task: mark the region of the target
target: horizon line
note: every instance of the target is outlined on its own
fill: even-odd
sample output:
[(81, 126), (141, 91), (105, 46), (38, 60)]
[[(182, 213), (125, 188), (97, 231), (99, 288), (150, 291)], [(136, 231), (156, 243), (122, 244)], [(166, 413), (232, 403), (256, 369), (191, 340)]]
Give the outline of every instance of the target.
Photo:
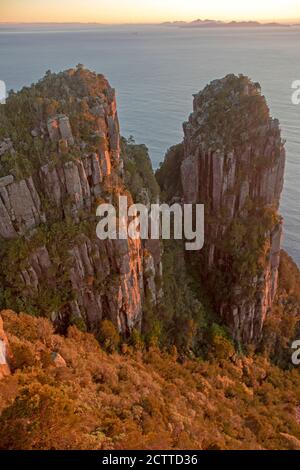
[[(0, 21), (0, 25), (47, 25), (51, 24), (56, 25), (74, 25), (78, 24), (87, 25), (100, 25), (104, 26), (127, 25), (162, 25), (166, 23), (171, 23), (181, 22), (190, 23), (197, 20), (174, 20), (135, 22), (136, 21), (130, 22), (108, 22), (86, 21)], [(206, 19), (202, 21), (221, 21), (225, 24), (228, 24), (232, 22), (257, 22), (263, 24), (273, 23), (277, 23), (295, 25), (299, 24), (300, 18), (296, 19), (271, 19), (267, 20), (253, 19), (232, 19), (230, 20)]]

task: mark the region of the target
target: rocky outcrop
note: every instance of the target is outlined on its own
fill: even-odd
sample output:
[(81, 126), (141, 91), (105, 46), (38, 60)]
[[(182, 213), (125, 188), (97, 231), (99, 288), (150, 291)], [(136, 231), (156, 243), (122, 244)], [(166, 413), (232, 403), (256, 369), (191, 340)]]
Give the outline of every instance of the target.
[(5, 376), (10, 375), (10, 366), (9, 364), (10, 360), (10, 356), (8, 340), (3, 328), (3, 321), (0, 315), (0, 380), (5, 377)]
[(64, 115), (58, 115), (48, 119), (47, 126), (49, 136), (52, 142), (58, 142), (62, 139), (68, 143), (66, 144), (74, 145), (74, 139), (71, 128), (70, 123), (68, 116)]
[(66, 367), (66, 362), (62, 356), (58, 353), (57, 352), (53, 352), (52, 351), (51, 356), (52, 365), (57, 368)]
[(25, 234), (28, 230), (32, 229), (41, 223), (46, 221), (41, 205), (40, 198), (33, 181), (32, 177), (27, 178), (20, 181), (14, 182), (9, 174), (7, 177), (2, 178), (3, 184), (0, 183), (0, 211), (2, 215), (0, 227), (0, 235), (4, 238), (13, 238), (19, 235)]
[(14, 151), (12, 142), (10, 138), (6, 138), (1, 141), (0, 142), (0, 157), (4, 155), (5, 153)]
[[(63, 326), (71, 322), (84, 322), (90, 331), (97, 331), (103, 318), (108, 318), (116, 324), (121, 332), (126, 333), (141, 326), (144, 299), (151, 285), (151, 302), (156, 302), (155, 276), (159, 273), (159, 263), (153, 261), (159, 250), (159, 241), (147, 253), (147, 260), (152, 260), (153, 270), (148, 269), (144, 261), (144, 248), (139, 240), (110, 240), (100, 241), (96, 236), (96, 207), (99, 202), (110, 202), (126, 190), (122, 176), (122, 159), (120, 155), (120, 137), (115, 92), (103, 77), (82, 69), (78, 69), (47, 77), (34, 87), (32, 98), (32, 109), (38, 108), (34, 96), (40, 92), (48, 107), (55, 99), (50, 110), (51, 115), (43, 115), (43, 121), (36, 123), (36, 116), (30, 128), (22, 130), (34, 139), (33, 145), (39, 145), (47, 156), (38, 164), (30, 176), (16, 178), (14, 167), (9, 175), (0, 178), (0, 236), (4, 245), (8, 247), (4, 252), (2, 283), (3, 290), (9, 289), (27, 311), (39, 309), (38, 313), (50, 316), (58, 325)], [(7, 275), (4, 264), (11, 263), (10, 250), (14, 246), (25, 255), (17, 256), (18, 261), (14, 268), (16, 275)], [(14, 147), (9, 135), (4, 142), (6, 152)], [(57, 230), (66, 232), (60, 245), (59, 234), (52, 236)], [(61, 112), (52, 113), (59, 101)], [(70, 226), (70, 233), (66, 230)]]
[(285, 152), (278, 121), (271, 118), (264, 98), (261, 94), (259, 85), (252, 83), (247, 77), (230, 75), (223, 79), (214, 81), (201, 92), (194, 96), (194, 108), (188, 122), (184, 124), (184, 157), (181, 167), (181, 179), (183, 191), (183, 199), (185, 203), (203, 203), (205, 207), (205, 245), (199, 257), (199, 267), (205, 284), (212, 295), (216, 309), (226, 324), (230, 326), (235, 338), (246, 343), (259, 341), (266, 316), (271, 310), (276, 291), (282, 231), (282, 222), (277, 212), (280, 196), (282, 190), (285, 161)]

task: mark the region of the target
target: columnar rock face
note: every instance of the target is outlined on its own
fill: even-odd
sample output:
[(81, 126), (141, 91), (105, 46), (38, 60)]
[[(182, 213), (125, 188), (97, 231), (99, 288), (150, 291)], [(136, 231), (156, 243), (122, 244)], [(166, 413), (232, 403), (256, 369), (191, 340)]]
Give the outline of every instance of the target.
[[(127, 192), (122, 177), (122, 159), (120, 155), (120, 138), (115, 93), (104, 77), (79, 68), (56, 75), (49, 74), (33, 88), (30, 100), (30, 109), (36, 109), (36, 115), (25, 116), (21, 134), (32, 140), (29, 149), (38, 149), (35, 165), (28, 174), (20, 175), (20, 167), (23, 168), (23, 154), (19, 161), (19, 152), (27, 149), (17, 137), (9, 135), (12, 128), (8, 127), (4, 142), (1, 146), (7, 165), (0, 168), (2, 175), (10, 160), (9, 174), (0, 177), (0, 232), (2, 251), (2, 259), (0, 284), (4, 295), (4, 307), (11, 307), (49, 316), (58, 324), (65, 325), (70, 322), (85, 323), (90, 331), (97, 331), (102, 318), (108, 318), (116, 324), (121, 332), (125, 333), (141, 325), (143, 303), (146, 289), (149, 284), (154, 288), (153, 303), (156, 299), (154, 278), (155, 270), (144, 270), (144, 248), (139, 240), (114, 240), (100, 241), (96, 236), (96, 208), (98, 203), (115, 201), (118, 195)], [(19, 107), (23, 97), (22, 92), (8, 100), (5, 110), (8, 114), (6, 120), (13, 119), (9, 114), (15, 99)], [(27, 157), (31, 168), (35, 157), (29, 152)], [(147, 250), (147, 260), (157, 255)]]
[(194, 108), (188, 122), (184, 123), (184, 159), (181, 165), (181, 177), (184, 203), (203, 203), (205, 207), (205, 245), (199, 256), (199, 266), (205, 283), (212, 295), (216, 309), (226, 324), (230, 326), (235, 338), (246, 343), (259, 341), (266, 316), (271, 310), (277, 286), (280, 247), (282, 234), (282, 222), (277, 212), (282, 189), (285, 161), (285, 152), (278, 121), (271, 118), (265, 99), (261, 94), (260, 85), (252, 83), (247, 77), (230, 75), (223, 79), (214, 81), (194, 97)]

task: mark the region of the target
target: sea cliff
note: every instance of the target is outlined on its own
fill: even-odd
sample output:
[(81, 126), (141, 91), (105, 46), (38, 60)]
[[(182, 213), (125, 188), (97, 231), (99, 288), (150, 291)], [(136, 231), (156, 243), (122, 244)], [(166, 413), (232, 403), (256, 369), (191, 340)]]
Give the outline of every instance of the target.
[(59, 74), (48, 73), (39, 83), (10, 96), (1, 113), (0, 201), (1, 271), (2, 305), (49, 317), (62, 329), (71, 323), (85, 325), (91, 331), (97, 331), (102, 320), (108, 317), (124, 335), (141, 326), (143, 305), (147, 289), (150, 285), (152, 302), (156, 302), (155, 284), (154, 279), (160, 268), (159, 242), (145, 246), (138, 240), (99, 240), (96, 236), (96, 206), (102, 202), (114, 202), (122, 193), (132, 199), (125, 185), (124, 164), (125, 144), (121, 145), (115, 92), (104, 77), (88, 71), (80, 66)]

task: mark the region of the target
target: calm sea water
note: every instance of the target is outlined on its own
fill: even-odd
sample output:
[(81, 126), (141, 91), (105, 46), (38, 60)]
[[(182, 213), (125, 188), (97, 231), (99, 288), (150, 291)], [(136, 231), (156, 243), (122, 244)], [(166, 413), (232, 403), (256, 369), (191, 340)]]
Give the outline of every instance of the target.
[(243, 73), (260, 82), (271, 109), (272, 115), (280, 119), (284, 136), (287, 140), (287, 163), (284, 194), (282, 198), (281, 211), (285, 219), (285, 247), (300, 266), (300, 107), (291, 103), (291, 85), (294, 80), (300, 80), (300, 28), (244, 29), (184, 29), (156, 26), (124, 26), (120, 27), (86, 26), (2, 26), (0, 28), (0, 79), (5, 81), (8, 89), (18, 89), (39, 79), (47, 70), (58, 71), (80, 63), (105, 75), (117, 90), (120, 121), (123, 135), (134, 135), (137, 142), (145, 143), (149, 148), (154, 167), (158, 166), (168, 148), (182, 139), (182, 123), (192, 110), (192, 94), (197, 92), (213, 79), (221, 77), (229, 73)]

